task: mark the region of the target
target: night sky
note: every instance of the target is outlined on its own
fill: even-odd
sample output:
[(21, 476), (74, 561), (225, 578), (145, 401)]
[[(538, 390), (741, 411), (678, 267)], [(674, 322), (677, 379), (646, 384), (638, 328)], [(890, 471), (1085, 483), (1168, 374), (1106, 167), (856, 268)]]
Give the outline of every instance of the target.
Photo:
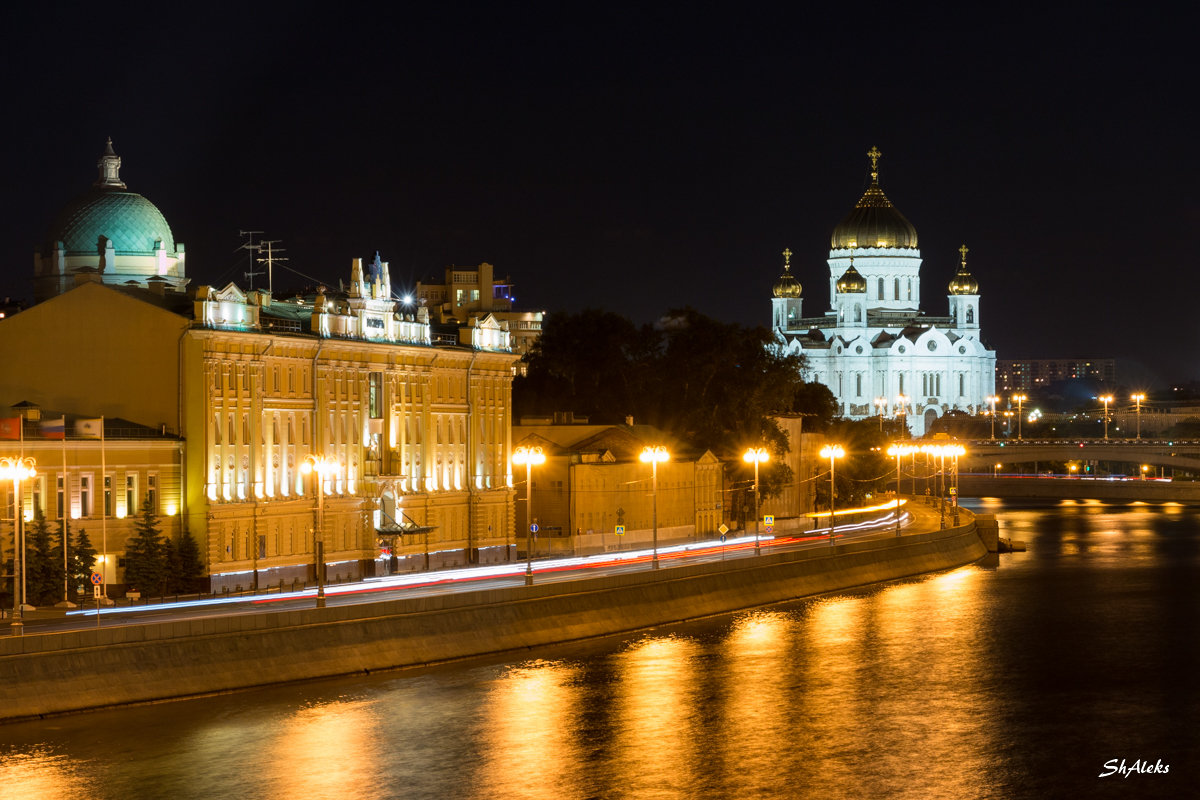
[(107, 135), (123, 159), (122, 179), (161, 208), (186, 250), (192, 282), (243, 284), (248, 262), (237, 231), (255, 228), (282, 242), (299, 277), (276, 273), (276, 287), (349, 278), (350, 259), (381, 252), (397, 285), (486, 260), (514, 279), (519, 306), (555, 311), (602, 307), (644, 322), (685, 304), (730, 322), (768, 324), (770, 289), (789, 246), (809, 316), (826, 311), (828, 236), (869, 183), (867, 149), (880, 147), (882, 188), (920, 234), (924, 311), (941, 316), (961, 243), (970, 247), (969, 267), (981, 285), (983, 333), (1000, 357), (1117, 357), (1123, 381), (1138, 383), (1200, 379), (1196, 241), (1200, 212), (1196, 191), (1194, 18), (1077, 18), (1049, 11), (1020, 19), (999, 5), (951, 15), (906, 4), (878, 14), (858, 4), (844, 11), (767, 13), (747, 4), (650, 7), (491, 4), (356, 10), (351, 5), (289, 6), (285, 13), (233, 7), (107, 4), (6, 9), (3, 52), (9, 192), (2, 217), (0, 295), (28, 296), (33, 254), (60, 207), (90, 186)]

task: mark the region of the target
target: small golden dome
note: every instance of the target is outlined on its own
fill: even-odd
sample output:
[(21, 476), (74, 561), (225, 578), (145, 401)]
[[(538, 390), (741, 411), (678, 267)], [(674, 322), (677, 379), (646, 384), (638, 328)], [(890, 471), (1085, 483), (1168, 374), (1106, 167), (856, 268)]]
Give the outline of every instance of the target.
[(857, 271), (852, 263), (846, 271), (837, 282), (836, 286), (838, 294), (853, 293), (865, 293), (867, 289), (867, 280)]
[(953, 295), (978, 295), (978, 283), (967, 269), (966, 260), (967, 247), (963, 245), (959, 250), (961, 257), (960, 266), (948, 286), (949, 293)]
[(785, 259), (784, 271), (775, 284), (773, 288), (773, 296), (777, 298), (797, 298), (801, 296), (802, 286), (790, 273), (790, 257), (792, 253), (789, 249), (785, 249), (782, 254), (784, 255)]
[(914, 227), (894, 206), (879, 187), (877, 163), (881, 154), (874, 146), (868, 153), (871, 163), (872, 182), (853, 210), (835, 228), (831, 237), (831, 249), (890, 247), (891, 248), (918, 248), (917, 234)]

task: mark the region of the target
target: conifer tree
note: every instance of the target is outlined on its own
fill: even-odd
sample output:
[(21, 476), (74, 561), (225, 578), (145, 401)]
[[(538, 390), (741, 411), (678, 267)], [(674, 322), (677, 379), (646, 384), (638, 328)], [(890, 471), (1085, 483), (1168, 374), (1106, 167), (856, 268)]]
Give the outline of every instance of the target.
[(164, 555), (158, 517), (147, 494), (143, 504), (140, 517), (135, 526), (135, 535), (127, 541), (125, 557), (125, 582), (130, 591), (136, 591), (149, 594), (161, 590), (165, 573)]
[[(81, 591), (86, 593), (90, 584), (90, 575), (97, 570), (96, 558), (97, 552), (91, 544), (90, 540), (85, 530), (81, 528), (77, 534), (75, 547), (70, 551), (69, 570), (69, 586), (71, 595), (78, 595)], [(69, 537), (69, 523), (65, 530)]]
[(53, 547), (50, 529), (40, 508), (35, 510), (35, 518), (26, 526), (26, 567), (27, 573), (25, 579), (27, 601), (36, 606), (53, 605), (60, 596), (62, 583), (62, 566)]
[(178, 572), (176, 576), (177, 592), (182, 593), (191, 593), (199, 591), (199, 582), (205, 571), (197, 541), (185, 530), (180, 535), (176, 548), (176, 552), (178, 560)]

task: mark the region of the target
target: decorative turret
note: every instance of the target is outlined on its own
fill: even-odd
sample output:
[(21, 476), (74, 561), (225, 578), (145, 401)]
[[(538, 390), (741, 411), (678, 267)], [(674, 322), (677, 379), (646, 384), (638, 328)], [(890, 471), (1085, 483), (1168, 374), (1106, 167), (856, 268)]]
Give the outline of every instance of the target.
[(961, 329), (979, 329), (979, 304), (978, 283), (967, 269), (966, 256), (969, 251), (965, 244), (959, 248), (960, 256), (960, 265), (954, 277), (949, 284), (948, 289), (949, 294), (948, 298), (950, 314), (955, 318), (956, 326)]
[(119, 174), (122, 159), (114, 153), (111, 137), (106, 140), (105, 150), (97, 163), (99, 171), (98, 179), (93, 183), (94, 187), (105, 189), (118, 189), (123, 190), (127, 188), (126, 184), (120, 179)]
[(852, 294), (865, 293), (867, 289), (867, 284), (866, 280), (855, 268), (853, 262), (837, 282), (837, 290), (839, 294)]
[(772, 310), (773, 314), (773, 324), (776, 329), (782, 330), (791, 329), (795, 320), (801, 319), (802, 289), (801, 284), (790, 274), (790, 258), (792, 251), (786, 247), (782, 254), (785, 259), (784, 269), (773, 288)]

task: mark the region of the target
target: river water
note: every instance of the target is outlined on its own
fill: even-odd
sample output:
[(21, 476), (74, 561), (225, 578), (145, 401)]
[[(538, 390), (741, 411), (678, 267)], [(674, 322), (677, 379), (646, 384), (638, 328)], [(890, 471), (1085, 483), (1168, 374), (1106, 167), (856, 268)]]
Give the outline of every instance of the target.
[(401, 798), (583, 800), (590, 798), (980, 798), (1200, 797), (1200, 627), (1200, 509), (1175, 505), (1062, 504), (1020, 508), (980, 502), (981, 510), (999, 513), (1003, 535), (1026, 541), (1030, 550), (952, 572), (576, 646), (540, 650), (522, 658), (314, 683), (0, 727), (0, 798)]

